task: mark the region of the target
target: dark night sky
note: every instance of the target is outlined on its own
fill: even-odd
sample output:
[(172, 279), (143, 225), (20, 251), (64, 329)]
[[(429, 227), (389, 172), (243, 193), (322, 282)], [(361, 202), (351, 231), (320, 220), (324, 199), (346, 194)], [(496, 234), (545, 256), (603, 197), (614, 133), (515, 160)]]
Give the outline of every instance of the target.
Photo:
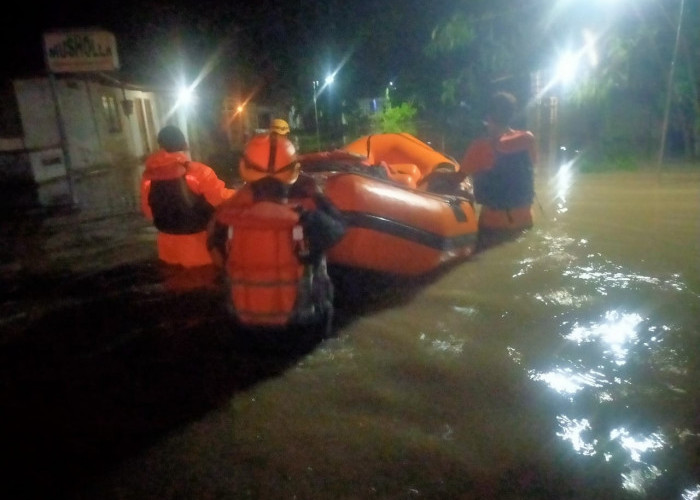
[[(17, 12), (5, 22), (10, 25), (2, 31), (3, 76), (25, 75), (43, 70), (42, 33), (54, 29), (97, 27), (111, 31), (116, 35), (122, 70), (119, 76), (137, 83), (161, 83), (156, 74), (172, 73), (173, 53), (178, 53), (190, 68), (201, 67), (205, 59), (220, 48), (217, 69), (224, 73), (235, 64), (243, 64), (262, 74), (274, 67), (271, 78), (308, 78), (294, 74), (303, 72), (303, 58), (312, 58), (321, 66), (331, 67), (348, 54), (347, 75), (354, 75), (354, 86), (367, 88), (380, 86), (416, 62), (417, 55), (427, 41), (433, 24), (455, 1), (441, 2), (442, 13), (422, 0), (366, 0), (286, 1), (264, 0), (237, 2), (219, 0), (144, 2), (130, 0), (68, 1), (50, 3), (26, 2), (15, 5)], [(319, 68), (318, 73), (325, 73), (326, 68)]]

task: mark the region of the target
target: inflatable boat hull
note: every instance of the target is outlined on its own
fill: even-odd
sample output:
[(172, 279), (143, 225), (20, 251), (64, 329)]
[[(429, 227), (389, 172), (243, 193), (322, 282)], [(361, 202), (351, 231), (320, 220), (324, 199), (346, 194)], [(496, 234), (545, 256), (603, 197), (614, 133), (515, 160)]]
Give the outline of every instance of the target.
[(470, 256), (475, 251), (477, 236), (477, 220), (472, 203), (468, 200), (460, 197), (439, 195), (399, 186), (394, 183), (360, 173), (326, 173), (322, 181), (325, 193), (343, 214), (348, 225), (348, 231), (341, 241), (329, 250), (328, 257), (329, 263), (401, 275), (418, 275), (430, 272), (450, 262)]

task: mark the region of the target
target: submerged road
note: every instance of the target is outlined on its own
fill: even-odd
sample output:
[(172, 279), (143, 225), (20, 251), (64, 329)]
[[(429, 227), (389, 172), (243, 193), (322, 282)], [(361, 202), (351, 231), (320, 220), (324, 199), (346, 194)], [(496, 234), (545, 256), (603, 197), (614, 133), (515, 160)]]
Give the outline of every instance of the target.
[(339, 316), (330, 339), (283, 339), (265, 346), (238, 335), (228, 323), (223, 288), (215, 272), (180, 272), (157, 264), (153, 229), (136, 213), (132, 195), (97, 196), (91, 210), (60, 214), (32, 213), (4, 217), (0, 350), (0, 396), (4, 404), (0, 438), (12, 463), (5, 471), (11, 498), (61, 497), (87, 499), (266, 498), (446, 498), (695, 499), (700, 495), (700, 393), (698, 389), (700, 335), (700, 175), (693, 172), (666, 173), (660, 180), (651, 174), (588, 174), (563, 169), (538, 175), (539, 208), (535, 228), (518, 240), (496, 247), (419, 282), (392, 281), (333, 270), (339, 290)]

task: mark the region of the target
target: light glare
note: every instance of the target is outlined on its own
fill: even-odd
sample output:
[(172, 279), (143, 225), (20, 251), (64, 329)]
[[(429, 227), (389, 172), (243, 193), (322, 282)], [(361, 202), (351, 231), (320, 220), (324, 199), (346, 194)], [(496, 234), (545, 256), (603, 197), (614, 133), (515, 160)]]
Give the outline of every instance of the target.
[(576, 75), (578, 63), (578, 58), (570, 52), (565, 52), (560, 58), (557, 64), (556, 71), (556, 79), (564, 84), (568, 84), (572, 82)]

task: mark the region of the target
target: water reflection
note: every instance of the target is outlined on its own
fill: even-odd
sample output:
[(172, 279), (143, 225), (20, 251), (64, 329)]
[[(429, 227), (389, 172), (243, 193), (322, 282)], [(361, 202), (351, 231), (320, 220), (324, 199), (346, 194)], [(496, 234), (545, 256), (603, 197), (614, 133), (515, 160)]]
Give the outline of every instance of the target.
[(642, 455), (648, 452), (662, 449), (667, 444), (662, 434), (659, 432), (652, 433), (646, 436), (642, 435), (634, 436), (625, 428), (620, 428), (611, 430), (610, 437), (611, 442), (617, 442), (626, 453), (629, 458), (628, 463), (629, 473), (622, 473), (622, 484), (623, 488), (629, 491), (641, 494), (645, 493), (650, 484), (662, 475), (662, 472), (657, 466), (648, 464), (642, 460)]
[(636, 313), (623, 313), (613, 310), (605, 313), (605, 319), (600, 323), (591, 325), (587, 327), (575, 325), (570, 334), (566, 335), (565, 338), (579, 344), (586, 342), (593, 342), (600, 340), (608, 345), (609, 349), (604, 351), (604, 354), (612, 354), (616, 364), (621, 366), (625, 364), (627, 355), (629, 350), (626, 346), (634, 343), (637, 339), (636, 327), (642, 322), (642, 317)]
[(617, 429), (613, 429), (610, 434), (610, 439), (613, 441), (617, 440), (620, 444), (622, 448), (628, 452), (631, 459), (635, 462), (642, 462), (642, 454), (648, 451), (660, 449), (666, 444), (664, 439), (661, 433), (656, 432), (644, 437), (637, 437), (631, 436), (629, 431), (623, 427)]
[(682, 495), (682, 500), (696, 500), (700, 499), (700, 483), (693, 488), (685, 490)]
[[(659, 428), (652, 432), (635, 432), (624, 426), (613, 426), (604, 440), (603, 429), (595, 429), (590, 422), (595, 418), (601, 419), (598, 412), (612, 404), (618, 398), (627, 406), (629, 402), (629, 392), (638, 382), (631, 378), (630, 372), (621, 372), (622, 367), (627, 364), (631, 347), (639, 344), (640, 327), (645, 319), (638, 313), (615, 310), (607, 310), (599, 321), (584, 325), (574, 322), (569, 332), (562, 338), (576, 346), (603, 344), (598, 360), (594, 356), (587, 361), (596, 366), (587, 370), (580, 356), (576, 361), (568, 360), (568, 366), (560, 366), (547, 372), (528, 371), (530, 379), (542, 382), (566, 398), (572, 405), (572, 410), (591, 397), (604, 407), (587, 407), (592, 416), (570, 416), (562, 413), (556, 417), (559, 430), (556, 434), (564, 441), (569, 443), (575, 452), (583, 456), (593, 456), (602, 452), (606, 461), (616, 460), (622, 464), (625, 471), (621, 473), (621, 486), (625, 491), (643, 495), (663, 473), (652, 457), (670, 443)], [(647, 348), (657, 345), (659, 338), (652, 336), (651, 342), (640, 344)], [(607, 370), (600, 362), (600, 358), (610, 358), (612, 363)], [(660, 330), (651, 326), (650, 332)], [(578, 395), (582, 401), (575, 400)], [(689, 496), (693, 493), (687, 490)]]
[[(529, 373), (532, 380), (541, 381), (559, 393), (565, 395), (571, 395), (577, 393), (585, 387), (594, 387), (599, 388), (603, 387), (607, 382), (603, 373), (592, 370), (587, 373), (577, 373), (571, 368), (560, 368), (547, 373), (538, 373), (533, 370)], [(605, 394), (603, 399), (609, 399), (611, 395)]]
[(670, 279), (662, 279), (631, 273), (620, 266), (616, 266), (608, 262), (600, 265), (576, 266), (568, 269), (563, 272), (564, 276), (570, 276), (574, 278), (589, 281), (597, 284), (597, 289), (602, 295), (607, 293), (606, 287), (627, 288), (634, 284), (645, 284), (667, 289), (670, 288), (679, 291), (685, 291), (687, 287), (680, 280), (680, 275), (676, 274), (672, 275)]
[[(551, 315), (544, 330), (559, 330), (560, 345), (544, 354), (539, 343), (507, 346), (509, 357), (515, 363), (524, 366), (530, 380), (543, 384), (557, 395), (559, 403), (554, 419), (556, 436), (578, 455), (602, 461), (618, 471), (620, 489), (634, 497), (700, 499), (700, 486), (688, 481), (689, 477), (668, 462), (670, 454), (691, 453), (699, 436), (684, 439), (683, 433), (692, 433), (694, 418), (677, 414), (695, 393), (686, 379), (695, 366), (687, 346), (691, 311), (697, 310), (697, 292), (681, 272), (653, 275), (644, 261), (632, 265), (618, 264), (592, 247), (598, 243), (587, 238), (572, 238), (551, 228), (532, 241), (543, 248), (531, 248), (530, 256), (518, 258), (513, 276), (521, 289), (527, 289), (543, 271), (562, 278), (529, 293), (532, 304)], [(565, 207), (567, 196), (566, 169), (561, 169), (561, 191), (556, 193), (560, 208)], [(674, 483), (685, 488), (670, 495), (670, 485)]]
[(465, 341), (450, 334), (447, 339), (429, 339), (425, 333), (421, 333), (420, 340), (424, 342), (429, 342), (430, 350), (435, 353), (449, 354), (456, 355), (462, 353)]
[(573, 167), (574, 161), (569, 161), (561, 164), (556, 174), (552, 178), (554, 198), (556, 205), (556, 214), (565, 214), (568, 210), (567, 205), (567, 197), (573, 182)]
[(583, 434), (588, 431), (591, 431), (591, 425), (587, 419), (573, 419), (563, 415), (557, 416), (557, 421), (562, 431), (556, 433), (560, 437), (565, 441), (569, 441), (575, 451), (583, 455), (587, 455), (591, 456), (596, 454), (595, 447), (598, 441), (594, 439), (590, 442), (585, 442)]
[(632, 470), (629, 474), (622, 474), (622, 485), (624, 489), (641, 495), (646, 493), (648, 488), (656, 479), (662, 475), (662, 473), (656, 466), (649, 466)]

